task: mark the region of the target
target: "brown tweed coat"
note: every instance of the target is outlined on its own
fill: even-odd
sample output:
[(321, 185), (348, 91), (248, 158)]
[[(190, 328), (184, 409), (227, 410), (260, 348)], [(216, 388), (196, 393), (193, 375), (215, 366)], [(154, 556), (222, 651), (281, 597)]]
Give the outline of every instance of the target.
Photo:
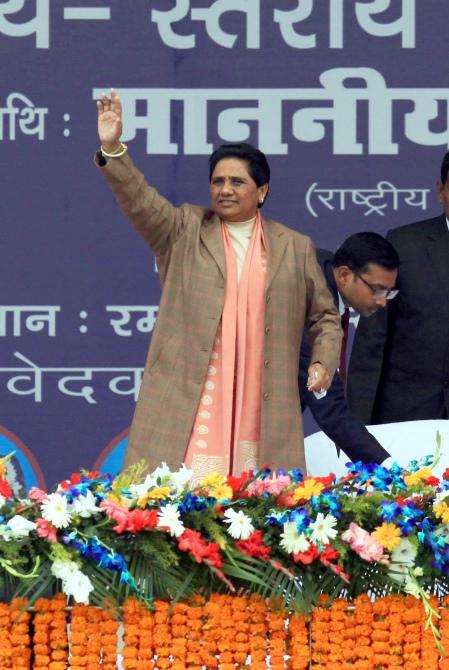
[[(155, 253), (163, 289), (156, 326), (153, 334), (131, 430), (126, 465), (145, 458), (152, 469), (164, 461), (172, 468), (178, 468), (182, 463), (205, 379), (212, 348), (224, 305), (226, 266), (219, 220), (212, 211), (202, 207), (187, 205), (175, 208), (151, 186), (133, 164), (129, 155), (107, 161), (102, 170), (122, 210)], [(284, 468), (305, 467), (302, 423), (298, 386), (298, 366), (300, 345), (304, 324), (308, 323), (312, 349), (312, 361), (321, 361), (332, 377), (338, 364), (342, 332), (339, 317), (316, 258), (314, 248), (310, 239), (270, 219), (262, 219), (267, 249), (267, 271), (264, 362), (262, 388), (260, 463)]]

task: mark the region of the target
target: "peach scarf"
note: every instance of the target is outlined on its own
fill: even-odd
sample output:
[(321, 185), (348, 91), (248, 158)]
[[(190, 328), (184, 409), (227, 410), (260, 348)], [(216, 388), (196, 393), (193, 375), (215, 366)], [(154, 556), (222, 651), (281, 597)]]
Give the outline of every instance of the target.
[(264, 334), (266, 266), (266, 253), (260, 214), (258, 213), (238, 284), (235, 252), (226, 225), (221, 223), (227, 271), (225, 302), (221, 322), (218, 328), (198, 409), (186, 453), (185, 464), (194, 471), (196, 481), (211, 472), (239, 474), (246, 469), (257, 467), (260, 436), (261, 386)]

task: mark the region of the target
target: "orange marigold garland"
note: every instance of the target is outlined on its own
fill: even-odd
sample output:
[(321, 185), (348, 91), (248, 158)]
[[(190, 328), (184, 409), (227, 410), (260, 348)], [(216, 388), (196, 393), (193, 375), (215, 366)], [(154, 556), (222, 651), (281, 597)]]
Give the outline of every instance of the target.
[(202, 660), (203, 656), (202, 641), (203, 616), (204, 612), (202, 600), (199, 600), (186, 610), (187, 614), (186, 621), (186, 667), (190, 670), (201, 670), (203, 664)]
[(154, 603), (155, 607), (154, 624), (154, 648), (157, 659), (156, 667), (160, 670), (164, 670), (170, 667), (171, 663), (170, 658), (172, 639), (170, 624), (170, 614), (169, 609), (170, 605), (166, 602), (159, 600)]
[(286, 667), (286, 654), (287, 650), (286, 645), (287, 636), (286, 631), (286, 612), (281, 610), (273, 603), (274, 610), (269, 610), (267, 614), (270, 667), (273, 670), (284, 670)]
[(154, 641), (153, 637), (154, 621), (154, 613), (150, 611), (138, 600), (134, 598), (129, 598), (125, 603), (122, 609), (123, 613), (124, 632), (123, 636), (124, 646), (122, 652), (124, 669), (148, 670), (154, 667)]
[(223, 596), (220, 611), (220, 622), (221, 634), (218, 640), (219, 662), (220, 670), (234, 670), (234, 663), (233, 646), (235, 634), (235, 631), (233, 619), (232, 596)]
[(71, 641), (70, 670), (86, 670), (86, 659), (89, 647), (89, 641), (87, 633), (87, 618), (88, 606), (77, 604), (73, 606), (71, 613), (70, 625), (71, 631), (70, 635)]
[[(438, 670), (438, 664), (440, 653), (435, 642), (435, 638), (430, 626), (426, 626), (427, 615), (422, 607), (421, 649), (421, 666), (423, 670)], [(438, 612), (439, 604), (438, 599), (434, 596), (429, 596), (429, 604), (435, 612)]]
[(205, 616), (203, 621), (202, 636), (204, 642), (203, 651), (203, 663), (207, 669), (218, 667), (218, 660), (217, 656), (218, 650), (218, 641), (221, 634), (219, 621), (220, 621), (221, 596), (213, 594), (204, 606), (204, 612)]
[(374, 667), (386, 668), (390, 668), (390, 662), (394, 660), (394, 656), (390, 656), (391, 647), (390, 646), (390, 631), (391, 623), (389, 620), (390, 602), (390, 598), (380, 598), (373, 602), (373, 609), (374, 619), (372, 623), (372, 630), (371, 634), (373, 653), (373, 663)]
[(30, 670), (31, 657), (30, 612), (26, 611), (27, 601), (23, 599), (15, 599), (11, 602), (10, 609), (11, 623), (10, 636), (12, 657), (11, 658), (11, 666), (12, 670)]
[(289, 619), (288, 632), (288, 653), (290, 657), (289, 666), (292, 670), (307, 670), (310, 665), (310, 653), (311, 649), (309, 629), (309, 618), (300, 614), (292, 614)]
[(326, 608), (316, 608), (313, 612), (311, 626), (312, 652), (311, 661), (312, 659), (312, 667), (317, 670), (325, 670), (328, 666), (328, 662), (330, 650), (330, 622), (331, 616), (330, 609)]
[(449, 670), (449, 597), (445, 596), (441, 601), (441, 609), (440, 613), (441, 615), (440, 626), (441, 642), (442, 646), (446, 651), (446, 655), (440, 658), (438, 666), (439, 670)]
[(267, 648), (267, 629), (266, 612), (267, 608), (266, 604), (262, 598), (253, 595), (249, 600), (248, 609), (250, 616), (250, 624), (249, 629), (250, 635), (249, 646), (249, 650), (251, 658), (251, 662), (250, 666), (252, 670), (266, 670), (266, 658), (268, 653)]
[(11, 632), (11, 621), (9, 604), (4, 603), (0, 603), (0, 670), (10, 670), (11, 666), (12, 653)]
[(403, 666), (404, 670), (422, 670), (420, 654), (420, 643), (423, 621), (423, 615), (421, 603), (411, 596), (404, 599), (404, 607), (402, 611), (402, 620), (405, 625), (404, 645), (403, 654)]
[(232, 601), (233, 609), (233, 617), (235, 629), (235, 637), (233, 643), (233, 650), (235, 663), (237, 668), (245, 668), (249, 653), (249, 614), (247, 610), (248, 604), (248, 599), (245, 597), (234, 597)]
[(102, 612), (102, 617), (99, 625), (102, 655), (102, 661), (101, 670), (116, 670), (117, 665), (118, 631), (119, 623), (115, 616), (107, 612)]
[(49, 664), (49, 670), (64, 670), (67, 668), (68, 656), (68, 637), (67, 620), (66, 597), (61, 594), (51, 598), (50, 605), (51, 615), (52, 619), (50, 623), (50, 652), (51, 660)]
[(186, 666), (187, 650), (187, 631), (188, 605), (184, 603), (176, 603), (172, 609), (171, 620), (171, 626), (173, 639), (172, 648), (173, 661), (172, 666), (172, 670), (185, 670)]

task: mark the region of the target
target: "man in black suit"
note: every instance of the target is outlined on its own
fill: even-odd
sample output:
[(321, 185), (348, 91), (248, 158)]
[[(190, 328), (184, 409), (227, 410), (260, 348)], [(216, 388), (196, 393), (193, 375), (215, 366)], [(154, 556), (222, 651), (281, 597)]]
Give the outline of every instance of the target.
[(342, 324), (344, 335), (340, 365), (325, 396), (321, 398), (307, 390), (308, 376), (307, 372), (310, 364), (310, 349), (307, 334), (303, 337), (301, 348), (299, 378), (302, 411), (309, 407), (317, 424), (336, 445), (338, 451), (340, 447), (351, 460), (381, 463), (389, 457), (388, 453), (367, 429), (362, 421), (350, 414), (345, 397), (345, 346), (350, 307), (363, 316), (370, 316), (385, 306), (389, 298), (396, 296), (395, 285), (398, 271), (399, 259), (393, 247), (380, 234), (369, 232), (361, 232), (353, 235), (346, 239), (334, 255), (328, 251), (317, 249), (317, 256), (331, 293), (342, 317)]
[(370, 319), (360, 319), (352, 351), (349, 376), (348, 399), (351, 410), (365, 422), (372, 424), (424, 419), (448, 419), (449, 407), (449, 185), (448, 179), (449, 156), (447, 151), (441, 166), (441, 179), (437, 181), (437, 194), (444, 211), (441, 216), (403, 226), (390, 231), (387, 236), (399, 255), (401, 264), (398, 278), (399, 296), (384, 312)]

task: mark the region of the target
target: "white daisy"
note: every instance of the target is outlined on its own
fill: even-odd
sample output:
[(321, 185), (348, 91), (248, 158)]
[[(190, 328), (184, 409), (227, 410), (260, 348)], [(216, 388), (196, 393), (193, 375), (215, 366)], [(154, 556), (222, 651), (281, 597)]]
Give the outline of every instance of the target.
[(299, 533), (296, 524), (292, 522), (285, 522), (283, 528), (283, 533), (281, 534), (281, 538), (280, 546), (288, 552), (293, 554), (306, 551), (309, 548), (310, 544), (306, 537), (303, 533)]
[(333, 515), (329, 514), (325, 516), (321, 513), (318, 513), (315, 521), (309, 525), (312, 531), (311, 540), (316, 543), (317, 542), (324, 544), (328, 544), (330, 540), (335, 538), (338, 532), (336, 528), (337, 520)]
[(241, 510), (237, 512), (232, 509), (227, 509), (224, 515), (224, 522), (229, 524), (228, 531), (231, 536), (235, 539), (240, 539), (244, 540), (248, 539), (251, 534), (254, 530), (254, 527), (250, 518)]
[(41, 505), (41, 512), (43, 518), (57, 528), (62, 528), (67, 527), (71, 520), (71, 515), (68, 508), (67, 498), (57, 493), (52, 493), (45, 499)]
[(158, 514), (158, 527), (166, 529), (173, 536), (178, 537), (182, 535), (184, 531), (184, 526), (181, 520), (179, 511), (176, 505), (169, 503), (162, 507)]

